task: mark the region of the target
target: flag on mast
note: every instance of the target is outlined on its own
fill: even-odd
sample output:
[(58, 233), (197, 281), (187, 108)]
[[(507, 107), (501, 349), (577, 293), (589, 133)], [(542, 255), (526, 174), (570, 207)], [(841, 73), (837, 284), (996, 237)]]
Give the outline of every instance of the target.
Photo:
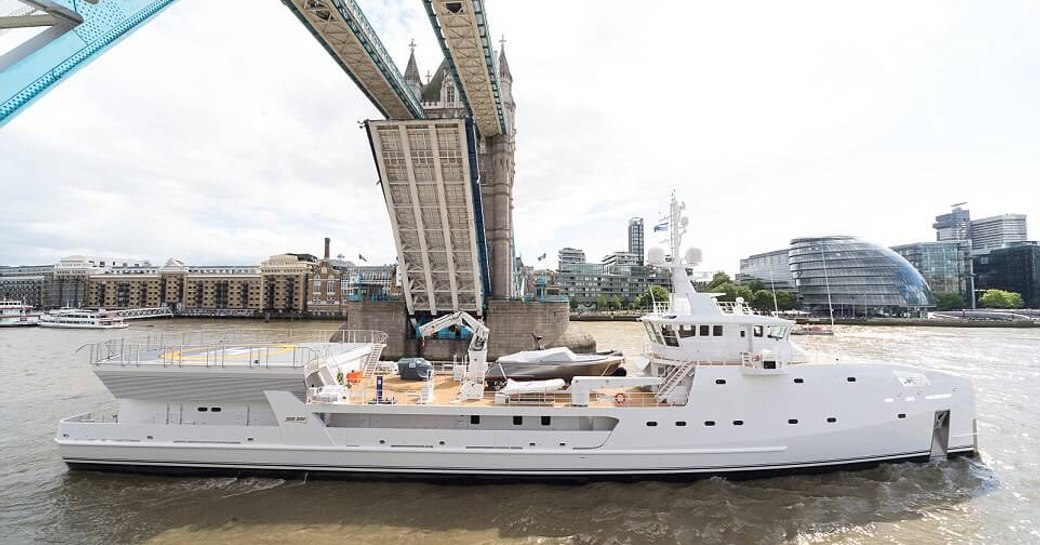
[(367, 262), (367, 260), (363, 255), (359, 253), (358, 259), (363, 262)]

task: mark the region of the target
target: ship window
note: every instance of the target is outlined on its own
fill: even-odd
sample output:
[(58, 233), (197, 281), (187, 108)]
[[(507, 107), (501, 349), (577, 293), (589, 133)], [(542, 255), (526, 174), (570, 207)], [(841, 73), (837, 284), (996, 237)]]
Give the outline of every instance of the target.
[(789, 419), (787, 424), (794, 425), (798, 424), (798, 420), (796, 419)]
[(851, 376), (846, 378), (847, 382), (856, 382), (856, 377), (851, 377)]
[(716, 379), (715, 382), (718, 385), (724, 385), (726, 384), (726, 380), (724, 379)]
[(551, 425), (551, 416), (541, 416), (541, 425), (546, 426), (547, 426)]
[(702, 336), (709, 336), (710, 332), (710, 330), (709, 326), (705, 325), (701, 325), (700, 327), (699, 325), (699, 335)]
[(717, 425), (715, 421), (712, 421), (708, 420), (710, 421), (706, 421), (705, 420), (704, 425), (710, 427)]
[(221, 412), (221, 407), (213, 407), (209, 410), (211, 410), (211, 412)]
[(762, 325), (757, 325), (753, 326), (753, 336), (756, 337), (762, 337), (764, 332), (763, 327)]
[(678, 347), (679, 345), (675, 332), (674, 328), (669, 325), (661, 325), (662, 335), (664, 340), (664, 344), (674, 347)]
[(470, 418), (470, 424), (473, 425), (479, 425), (480, 423), (480, 415), (471, 415)]
[(197, 410), (199, 412), (207, 412), (209, 408), (205, 407), (198, 407)]
[(680, 338), (685, 338), (695, 336), (695, 330), (694, 326), (686, 325), (680, 325), (679, 328), (679, 334)]
[(687, 425), (686, 421), (677, 421), (676, 420), (675, 425), (679, 427), (684, 427)]
[(734, 420), (733, 423), (734, 426), (742, 426), (744, 423), (744, 421), (742, 420)]
[(837, 419), (834, 417), (829, 417), (825, 420), (829, 423), (835, 423)]
[(523, 417), (521, 416), (513, 416), (513, 425), (517, 425), (518, 426), (523, 424)]
[(722, 336), (723, 334), (723, 326), (719, 325), (715, 325), (713, 326), (712, 335), (715, 336)]
[(800, 384), (804, 383), (804, 379), (802, 378), (794, 378), (793, 380), (795, 384)]
[(646, 424), (649, 427), (655, 427), (659, 424), (655, 421), (647, 421)]
[(770, 326), (769, 329), (768, 336), (769, 338), (778, 339), (778, 340), (784, 338), (787, 332), (787, 326)]
[(745, 338), (746, 336), (746, 331), (742, 330), (740, 332), (740, 336), (741, 338)]
[(900, 413), (896, 416), (900, 419), (904, 419), (906, 418), (906, 414), (904, 413)]

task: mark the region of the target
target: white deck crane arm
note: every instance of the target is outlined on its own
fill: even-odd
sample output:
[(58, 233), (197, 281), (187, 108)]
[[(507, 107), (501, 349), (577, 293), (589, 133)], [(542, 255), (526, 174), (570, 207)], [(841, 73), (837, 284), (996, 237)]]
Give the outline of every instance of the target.
[(420, 326), (418, 332), (421, 337), (430, 336), (446, 328), (454, 326), (464, 326), (472, 332), (472, 338), (468, 350), (469, 364), (460, 393), (461, 399), (479, 399), (483, 397), (484, 385), (484, 378), (488, 368), (487, 364), (488, 342), (490, 331), (483, 323), (464, 311), (459, 311), (452, 314), (440, 317)]

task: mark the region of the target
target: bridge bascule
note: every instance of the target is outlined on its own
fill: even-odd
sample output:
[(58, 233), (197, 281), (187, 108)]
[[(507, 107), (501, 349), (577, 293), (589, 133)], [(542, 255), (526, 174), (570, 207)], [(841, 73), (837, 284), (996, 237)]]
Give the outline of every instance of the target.
[[(513, 296), (515, 271), (512, 226), (513, 153), (511, 75), (493, 47), (483, 0), (421, 0), (445, 58), (442, 68), (451, 81), (460, 109), (422, 101), (418, 87), (402, 75), (355, 0), (281, 0), (385, 118), (365, 123), (394, 234), (408, 314), (434, 316), (463, 310), (483, 316), (489, 298)], [(43, 26), (46, 30), (0, 57), (0, 127), (57, 84), (161, 12), (175, 0), (20, 0), (27, 8), (6, 17), (0, 15), (0, 29)]]

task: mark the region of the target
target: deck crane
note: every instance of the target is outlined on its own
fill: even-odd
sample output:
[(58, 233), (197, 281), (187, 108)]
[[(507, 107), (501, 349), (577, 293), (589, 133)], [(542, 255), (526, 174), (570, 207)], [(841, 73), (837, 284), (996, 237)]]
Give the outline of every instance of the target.
[(484, 394), (484, 381), (487, 370), (488, 341), (490, 330), (477, 319), (464, 311), (460, 311), (437, 318), (420, 326), (417, 332), (422, 339), (449, 327), (465, 327), (471, 331), (472, 337), (468, 350), (469, 363), (459, 393), (459, 399), (464, 400), (480, 400)]

